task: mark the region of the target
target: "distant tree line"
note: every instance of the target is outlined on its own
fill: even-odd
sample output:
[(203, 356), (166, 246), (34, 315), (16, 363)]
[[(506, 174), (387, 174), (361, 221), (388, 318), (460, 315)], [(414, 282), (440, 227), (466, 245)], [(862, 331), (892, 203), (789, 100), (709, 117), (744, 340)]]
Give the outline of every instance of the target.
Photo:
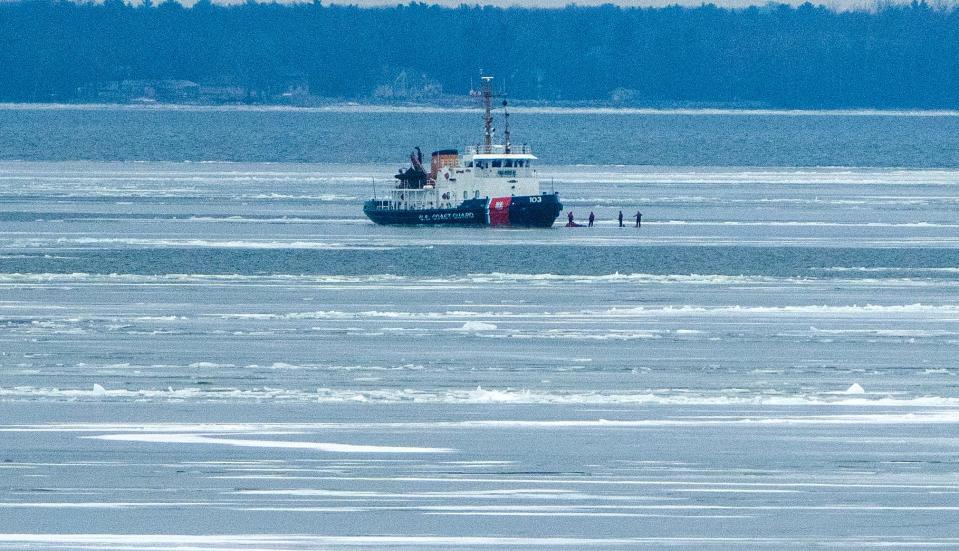
[(464, 94), (477, 83), (480, 69), (495, 76), (513, 98), (558, 101), (614, 101), (642, 105), (749, 105), (794, 108), (839, 107), (920, 108), (959, 108), (959, 12), (916, 3), (870, 11), (838, 12), (808, 4), (795, 8), (783, 5), (730, 9), (714, 7), (619, 8), (614, 6), (532, 9), (465, 6), (447, 8), (417, 3), (376, 9), (315, 3), (284, 5), (249, 2), (234, 6), (221, 6), (202, 0), (189, 9), (173, 1), (133, 6), (114, 0), (100, 4), (47, 0), (0, 2), (0, 101), (79, 101), (93, 90), (121, 81), (176, 80), (242, 87), (250, 100), (274, 95), (301, 81), (313, 96), (364, 99), (403, 77), (448, 94)]

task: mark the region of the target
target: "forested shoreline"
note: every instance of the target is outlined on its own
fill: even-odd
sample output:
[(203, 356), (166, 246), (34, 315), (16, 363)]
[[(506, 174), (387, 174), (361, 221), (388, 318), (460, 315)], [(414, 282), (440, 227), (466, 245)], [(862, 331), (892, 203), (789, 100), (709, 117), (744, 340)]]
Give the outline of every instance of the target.
[(512, 98), (548, 102), (598, 102), (631, 106), (709, 105), (787, 108), (959, 108), (959, 12), (916, 3), (870, 11), (838, 12), (808, 4), (795, 8), (783, 5), (732, 9), (713, 7), (620, 8), (613, 6), (534, 9), (465, 6), (450, 8), (420, 4), (380, 8), (313, 4), (281, 5), (249, 2), (238, 6), (219, 6), (203, 0), (188, 9), (174, 2), (133, 6), (114, 0), (99, 4), (33, 0), (0, 4), (0, 102), (164, 101), (202, 103), (284, 102), (306, 104), (319, 98), (420, 102), (464, 95), (477, 84), (480, 70), (497, 76), (498, 86)]

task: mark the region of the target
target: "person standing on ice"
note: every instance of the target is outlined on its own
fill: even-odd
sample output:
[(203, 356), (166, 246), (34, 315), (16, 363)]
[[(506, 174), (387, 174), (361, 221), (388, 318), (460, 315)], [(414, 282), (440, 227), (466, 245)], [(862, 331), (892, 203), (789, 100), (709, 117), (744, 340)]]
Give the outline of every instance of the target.
[(594, 223), (595, 217), (594, 213), (591, 211), (588, 218), (588, 227), (593, 227)]
[(623, 213), (620, 209), (618, 216), (618, 219), (619, 227), (624, 227), (623, 221), (624, 219)]
[(638, 210), (635, 216), (636, 220), (636, 228), (640, 228), (641, 227), (641, 223), (642, 213)]
[(572, 211), (568, 211), (568, 225), (569, 227), (573, 227), (574, 223), (574, 215)]

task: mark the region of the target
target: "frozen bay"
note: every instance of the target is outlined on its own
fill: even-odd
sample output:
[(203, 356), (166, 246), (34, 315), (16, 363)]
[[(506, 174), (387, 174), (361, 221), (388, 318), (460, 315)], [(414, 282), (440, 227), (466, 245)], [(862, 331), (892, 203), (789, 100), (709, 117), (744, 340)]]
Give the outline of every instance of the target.
[[(71, 549), (676, 548), (955, 547), (959, 515), (957, 462), (959, 290), (958, 172), (944, 157), (906, 167), (629, 166), (616, 164), (543, 166), (540, 173), (580, 220), (593, 210), (601, 218), (596, 228), (533, 230), (381, 228), (365, 221), (358, 204), (397, 167), (379, 162), (291, 163), (17, 160), (0, 162), (0, 526), (1, 549)], [(643, 229), (615, 227), (613, 216), (643, 210)]]

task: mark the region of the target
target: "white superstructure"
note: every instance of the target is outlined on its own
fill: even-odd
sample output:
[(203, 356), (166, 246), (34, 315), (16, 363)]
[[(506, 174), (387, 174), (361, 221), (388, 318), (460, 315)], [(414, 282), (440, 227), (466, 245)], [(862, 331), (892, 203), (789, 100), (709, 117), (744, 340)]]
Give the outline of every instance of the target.
[(539, 179), (534, 164), (537, 159), (528, 145), (513, 146), (510, 141), (508, 102), (503, 101), (505, 125), (503, 144), (494, 144), (491, 108), (491, 77), (484, 77), (482, 94), (485, 108), (484, 118), (485, 130), (483, 143), (467, 147), (462, 152), (450, 149), (432, 152), (429, 170), (424, 167), (422, 154), (418, 146), (410, 156), (411, 167), (396, 174), (396, 184), (383, 195), (376, 196), (364, 204), (364, 213), (377, 224), (473, 224), (501, 226), (551, 227), (562, 208), (556, 193), (548, 195), (541, 193)]
[(397, 175), (397, 186), (380, 199), (389, 203), (390, 207), (400, 209), (417, 209), (454, 208), (464, 200), (500, 197), (540, 195), (540, 185), (534, 163), (537, 159), (528, 145), (514, 146), (510, 144), (509, 117), (504, 100), (505, 133), (505, 144), (493, 144), (490, 77), (483, 77), (484, 85), (482, 92), (485, 108), (485, 143), (467, 147), (462, 155), (454, 149), (433, 152), (429, 174), (422, 166), (422, 160), (417, 151), (411, 157), (413, 166), (411, 170)]

